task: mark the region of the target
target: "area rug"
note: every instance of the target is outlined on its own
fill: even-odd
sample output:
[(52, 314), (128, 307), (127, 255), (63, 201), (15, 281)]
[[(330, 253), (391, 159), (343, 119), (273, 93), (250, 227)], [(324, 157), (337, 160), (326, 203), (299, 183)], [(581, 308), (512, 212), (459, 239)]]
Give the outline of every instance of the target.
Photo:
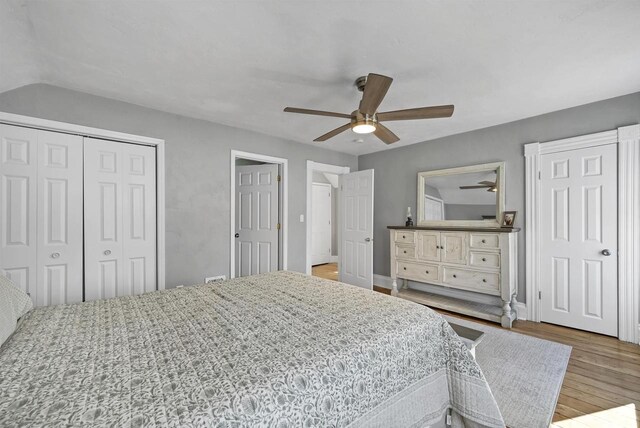
[(444, 316), (448, 321), (485, 332), (485, 336), (476, 348), (476, 360), (482, 369), (504, 418), (506, 425), (511, 428), (549, 428), (570, 357), (571, 347), (565, 345), (496, 328), (449, 316)]

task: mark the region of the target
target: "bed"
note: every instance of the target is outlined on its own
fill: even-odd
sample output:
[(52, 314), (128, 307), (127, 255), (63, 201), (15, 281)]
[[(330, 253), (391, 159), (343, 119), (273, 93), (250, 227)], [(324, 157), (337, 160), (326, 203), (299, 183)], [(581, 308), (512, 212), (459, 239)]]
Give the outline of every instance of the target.
[(12, 336), (0, 348), (0, 426), (82, 426), (303, 427), (420, 427), (432, 426), (503, 427), (504, 423), (491, 392), (478, 365), (444, 319), (434, 311), (411, 302), (339, 283), (291, 272), (276, 272), (235, 279), (211, 285), (198, 285), (140, 295), (29, 310)]

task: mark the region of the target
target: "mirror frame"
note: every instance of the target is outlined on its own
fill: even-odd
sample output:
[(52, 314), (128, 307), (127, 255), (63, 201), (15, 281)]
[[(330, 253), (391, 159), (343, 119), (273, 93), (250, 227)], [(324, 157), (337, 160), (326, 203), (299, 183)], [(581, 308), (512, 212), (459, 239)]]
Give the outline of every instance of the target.
[[(497, 162), (429, 171), (422, 172), (418, 173), (417, 194), (417, 219), (416, 224), (421, 227), (435, 226), (442, 227), (465, 227), (488, 228), (497, 228), (501, 227), (501, 222), (505, 206), (505, 162)], [(482, 172), (488, 171), (496, 171), (496, 184), (497, 188), (496, 197), (496, 220), (421, 220), (424, 213), (424, 198), (425, 182), (428, 177), (442, 176), (467, 173)]]

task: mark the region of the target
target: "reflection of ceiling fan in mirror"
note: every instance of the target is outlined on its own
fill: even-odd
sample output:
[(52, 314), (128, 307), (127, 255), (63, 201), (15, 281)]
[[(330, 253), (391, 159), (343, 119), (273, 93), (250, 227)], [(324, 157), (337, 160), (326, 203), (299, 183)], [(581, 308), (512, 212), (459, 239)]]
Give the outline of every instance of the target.
[(350, 122), (315, 139), (314, 141), (325, 141), (349, 129), (356, 133), (363, 134), (372, 133), (386, 144), (391, 144), (399, 141), (399, 137), (379, 122), (388, 121), (442, 118), (452, 117), (454, 109), (453, 105), (434, 106), (383, 112), (378, 112), (377, 110), (384, 98), (393, 80), (392, 78), (377, 74), (371, 73), (357, 79), (355, 83), (358, 89), (364, 93), (358, 109), (349, 114), (290, 107), (286, 107), (283, 111), (288, 112), (350, 119)]
[(496, 192), (497, 190), (495, 182), (487, 181), (479, 181), (477, 185), (461, 186), (458, 188), (465, 190), (472, 189), (476, 189), (487, 188), (488, 193), (489, 192)]

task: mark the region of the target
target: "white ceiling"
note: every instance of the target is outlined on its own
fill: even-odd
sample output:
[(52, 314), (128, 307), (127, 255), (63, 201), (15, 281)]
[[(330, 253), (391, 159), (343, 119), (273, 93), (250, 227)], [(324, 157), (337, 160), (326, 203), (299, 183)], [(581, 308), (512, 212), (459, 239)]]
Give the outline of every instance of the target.
[[(418, 1), (332, 1), (322, 0), (276, 1), (168, 1), (4, 0), (0, 2), (0, 92), (31, 83), (44, 82), (310, 144), (314, 138), (344, 123), (342, 119), (282, 113), (285, 105), (349, 113), (356, 108), (361, 95), (352, 84), (356, 77), (372, 72), (388, 75), (396, 79), (380, 109), (387, 110), (452, 103), (457, 106), (453, 118), (389, 123), (389, 127), (402, 139), (395, 147), (485, 127), (629, 93), (640, 90), (640, 0)], [(356, 135), (349, 131), (321, 145), (328, 148), (358, 155), (388, 148), (373, 136), (365, 136), (363, 143), (354, 142)]]

